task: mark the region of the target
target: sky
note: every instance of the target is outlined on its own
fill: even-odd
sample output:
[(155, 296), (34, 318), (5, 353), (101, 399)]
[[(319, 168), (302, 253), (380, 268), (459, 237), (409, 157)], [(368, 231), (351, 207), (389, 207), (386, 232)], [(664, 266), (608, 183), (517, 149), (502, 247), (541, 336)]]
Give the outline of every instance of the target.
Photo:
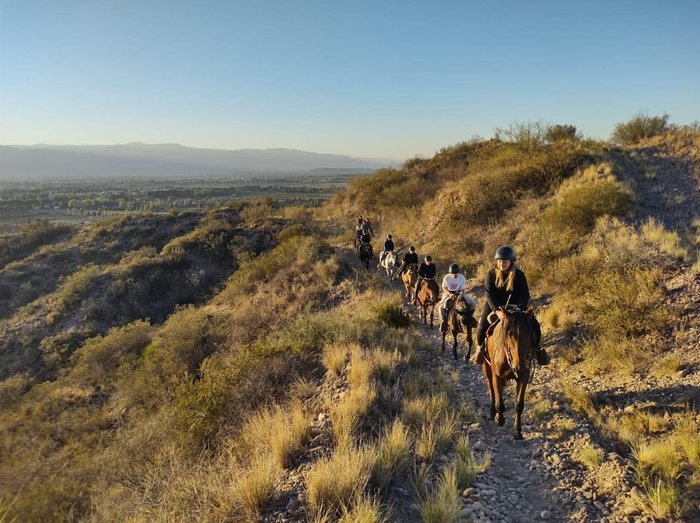
[(478, 136), (491, 137), (496, 129), (517, 122), (537, 121), (575, 125), (584, 136), (607, 139), (615, 125), (641, 112), (652, 115), (668, 113), (672, 122), (684, 124), (700, 119), (700, 0), (511, 1), (255, 0), (0, 0), (0, 144), (55, 144), (175, 143), (195, 147), (232, 149), (281, 147), (370, 158), (404, 159), (415, 156), (430, 156), (441, 148)]

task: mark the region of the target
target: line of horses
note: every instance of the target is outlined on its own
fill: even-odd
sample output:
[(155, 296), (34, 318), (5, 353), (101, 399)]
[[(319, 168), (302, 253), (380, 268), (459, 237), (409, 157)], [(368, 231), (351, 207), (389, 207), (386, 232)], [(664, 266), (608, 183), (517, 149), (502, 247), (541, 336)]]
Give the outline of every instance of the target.
[[(501, 426), (505, 423), (504, 389), (506, 381), (512, 380), (516, 381), (514, 431), (513, 435), (516, 440), (523, 440), (521, 424), (526, 389), (534, 371), (533, 331), (529, 319), (533, 311), (521, 311), (516, 308), (503, 309), (505, 320), (496, 322), (490, 326), (486, 344), (486, 354), (480, 366), (486, 382), (489, 396), (491, 401), (489, 418)], [(447, 334), (452, 334), (452, 354), (454, 359), (458, 359), (458, 336), (462, 333), (466, 335), (467, 349), (464, 358), (467, 362), (474, 346), (472, 331), (476, 324), (474, 317), (474, 309), (468, 297), (463, 293), (459, 293), (447, 313), (447, 329), (442, 331), (442, 342), (441, 351), (445, 351)], [(440, 301), (440, 288), (435, 280), (425, 280), (420, 286), (415, 297), (420, 316), (424, 324), (433, 329), (435, 307)], [(407, 266), (401, 274), (405, 300), (410, 304), (414, 298), (414, 290), (419, 277), (416, 265), (411, 264)], [(386, 255), (379, 265), (392, 280), (398, 263), (398, 254), (391, 252)], [(364, 267), (369, 268), (369, 263)]]

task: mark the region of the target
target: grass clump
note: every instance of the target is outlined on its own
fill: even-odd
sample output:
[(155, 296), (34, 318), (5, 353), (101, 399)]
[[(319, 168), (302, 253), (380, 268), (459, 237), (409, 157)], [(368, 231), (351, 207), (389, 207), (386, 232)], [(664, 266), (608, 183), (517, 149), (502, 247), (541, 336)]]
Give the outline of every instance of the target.
[(376, 306), (374, 310), (376, 319), (390, 327), (399, 328), (405, 328), (411, 325), (411, 319), (401, 306), (390, 302), (385, 302)]
[(598, 468), (602, 463), (604, 458), (604, 454), (602, 450), (587, 442), (576, 450), (575, 455), (575, 459), (589, 469), (593, 470)]
[(375, 452), (367, 448), (339, 448), (335, 453), (328, 457), (320, 460), (305, 474), (305, 480), (310, 508), (316, 513), (338, 514), (364, 491), (369, 481), (376, 458)]
[(490, 454), (486, 454), (480, 463), (473, 455), (468, 437), (465, 434), (459, 437), (455, 446), (455, 457), (452, 465), (454, 469), (457, 481), (457, 487), (461, 490), (470, 486), (474, 481), (478, 474), (485, 472), (490, 465), (491, 458)]
[(272, 457), (265, 458), (261, 457), (253, 461), (249, 468), (239, 474), (236, 478), (233, 487), (233, 496), (237, 505), (247, 521), (257, 521), (259, 517), (259, 511), (261, 507), (271, 499), (274, 491), (274, 485), (280, 473), (280, 468)]
[(385, 429), (384, 433), (377, 446), (377, 458), (373, 467), (372, 477), (382, 487), (386, 486), (392, 479), (396, 477), (404, 471), (408, 465), (411, 454), (411, 446), (412, 442), (407, 427), (399, 420), (394, 420), (393, 424)]
[(674, 356), (667, 356), (656, 363), (651, 369), (651, 374), (658, 377), (675, 375), (674, 374), (681, 370), (681, 363), (678, 357)]
[(343, 344), (328, 344), (324, 349), (322, 359), (323, 364), (330, 376), (339, 376), (345, 368), (347, 355), (348, 351), (348, 347)]
[(308, 438), (310, 428), (311, 418), (300, 403), (294, 403), (288, 411), (279, 406), (261, 411), (251, 417), (242, 430), (240, 437), (241, 446), (247, 454), (270, 454), (277, 466), (281, 468), (287, 467), (299, 451)]
[(651, 218), (642, 225), (641, 232), (642, 237), (648, 242), (653, 244), (658, 248), (660, 252), (665, 253), (677, 258), (684, 260), (688, 259), (688, 253), (686, 249), (682, 247), (680, 237), (676, 231), (667, 231), (661, 224)]
[(424, 523), (451, 523), (459, 520), (460, 506), (460, 500), (458, 490), (458, 485), (457, 474), (454, 467), (446, 467), (438, 480), (437, 490), (433, 493), (423, 493), (420, 499), (419, 505), (421, 517)]

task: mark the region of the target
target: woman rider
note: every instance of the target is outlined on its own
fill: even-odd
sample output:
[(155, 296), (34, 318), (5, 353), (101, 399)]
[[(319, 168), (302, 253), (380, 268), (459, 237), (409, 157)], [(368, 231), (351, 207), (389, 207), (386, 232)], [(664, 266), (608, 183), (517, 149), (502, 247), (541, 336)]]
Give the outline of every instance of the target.
[[(516, 306), (521, 310), (525, 311), (529, 303), (530, 297), (528, 284), (524, 273), (516, 265), (516, 252), (508, 246), (499, 247), (494, 255), (495, 267), (488, 272), (485, 283), (487, 303), (482, 313), (477, 332), (477, 350), (472, 358), (472, 362), (479, 364), (483, 363), (483, 356), (486, 333), (489, 326), (488, 315), (494, 312), (502, 322), (507, 317), (502, 309), (506, 304)], [(544, 349), (540, 348), (541, 330), (539, 324), (534, 315), (529, 318), (535, 334), (535, 345), (538, 364), (545, 365), (549, 364), (549, 358)]]

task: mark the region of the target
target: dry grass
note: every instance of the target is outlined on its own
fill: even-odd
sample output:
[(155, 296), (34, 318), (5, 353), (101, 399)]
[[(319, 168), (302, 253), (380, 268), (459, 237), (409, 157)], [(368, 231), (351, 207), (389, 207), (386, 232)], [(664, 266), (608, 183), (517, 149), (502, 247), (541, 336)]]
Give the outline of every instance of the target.
[(542, 399), (533, 404), (530, 410), (531, 415), (537, 419), (543, 419), (551, 413), (552, 409), (552, 402), (547, 399)]
[(660, 252), (665, 253), (677, 258), (684, 260), (688, 259), (689, 255), (688, 251), (682, 247), (680, 237), (678, 233), (674, 231), (667, 231), (662, 225), (651, 218), (641, 226), (641, 235), (647, 241), (653, 244), (658, 248)]
[(330, 414), (335, 438), (338, 446), (347, 447), (352, 445), (354, 434), (358, 425), (370, 408), (377, 396), (376, 389), (372, 386), (364, 386), (357, 389), (351, 389), (340, 402), (330, 407)]
[(411, 446), (412, 442), (407, 427), (399, 420), (394, 420), (391, 426), (386, 428), (384, 433), (377, 446), (377, 458), (374, 464), (372, 476), (377, 483), (384, 488), (392, 479), (396, 477), (408, 466), (411, 454)]
[(431, 494), (429, 493), (421, 497), (419, 505), (422, 521), (425, 523), (451, 523), (459, 520), (460, 506), (460, 498), (458, 492), (458, 486), (457, 475), (454, 467), (447, 467), (443, 472), (439, 479), (436, 492)]
[(678, 372), (681, 368), (681, 363), (678, 357), (674, 356), (667, 356), (661, 360), (652, 367), (650, 371), (651, 375), (658, 377), (671, 376)]
[(307, 439), (309, 434), (311, 419), (301, 403), (295, 403), (291, 405), (289, 412), (280, 406), (264, 410), (252, 416), (241, 431), (240, 440), (242, 453), (251, 456), (270, 453), (277, 466), (284, 468), (290, 463)]
[(363, 495), (354, 501), (350, 510), (347, 506), (343, 506), (343, 510), (337, 523), (386, 523), (388, 519), (387, 515), (382, 511), (380, 503), (377, 499)]
[(428, 424), (435, 424), (439, 418), (446, 414), (449, 410), (449, 402), (447, 396), (443, 392), (425, 397), (419, 397), (407, 400), (404, 404), (403, 413), (403, 417), (406, 424), (414, 428), (418, 428)]
[(345, 368), (349, 348), (345, 344), (335, 343), (324, 347), (322, 358), (322, 362), (329, 376), (339, 376)]
[(604, 452), (600, 449), (587, 442), (576, 449), (574, 456), (576, 460), (591, 470), (596, 469), (602, 464), (604, 457)]
[(310, 507), (314, 513), (338, 514), (363, 492), (368, 483), (376, 457), (374, 451), (367, 448), (339, 448), (334, 454), (317, 462), (305, 475), (305, 481)]
[(266, 458), (261, 457), (253, 461), (248, 469), (242, 472), (235, 479), (232, 495), (243, 515), (247, 521), (258, 521), (260, 508), (272, 498), (275, 483), (281, 471), (275, 459), (271, 456)]
[(448, 413), (435, 422), (430, 421), (422, 424), (416, 440), (415, 451), (417, 457), (424, 461), (431, 461), (437, 452), (446, 450), (454, 441), (458, 433), (459, 427), (456, 415), (453, 413)]
[(682, 505), (681, 496), (677, 486), (672, 483), (667, 481), (657, 480), (654, 484), (643, 488), (643, 494), (633, 499), (633, 503), (639, 508), (653, 517), (658, 520), (666, 520), (675, 513), (682, 511)]
[(457, 485), (460, 490), (470, 486), (474, 481), (478, 474), (485, 472), (489, 467), (491, 462), (491, 455), (487, 453), (480, 462), (475, 458), (471, 450), (469, 439), (465, 434), (459, 437), (455, 446), (455, 457), (452, 463), (455, 473), (457, 481)]

